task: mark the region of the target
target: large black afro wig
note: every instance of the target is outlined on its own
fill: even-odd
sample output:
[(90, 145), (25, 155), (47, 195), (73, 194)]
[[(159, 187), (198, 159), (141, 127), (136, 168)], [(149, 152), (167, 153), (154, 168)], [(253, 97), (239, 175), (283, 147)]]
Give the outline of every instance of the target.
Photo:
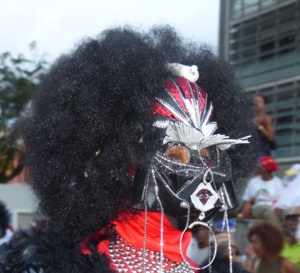
[[(197, 82), (207, 92), (215, 107), (215, 114), (220, 132), (236, 139), (253, 133), (252, 118), (252, 100), (246, 96), (237, 82), (229, 65), (215, 56), (207, 47), (184, 41), (170, 26), (152, 28), (148, 33), (137, 32), (128, 27), (106, 30), (96, 39), (85, 39), (73, 52), (60, 58), (53, 66), (44, 79), (34, 100), (29, 114), (19, 124), (18, 129), (25, 143), (27, 159), (32, 179), (32, 186), (39, 199), (40, 212), (44, 215), (50, 228), (56, 232), (63, 232), (79, 240), (84, 237), (104, 227), (121, 212), (130, 208), (132, 181), (129, 167), (135, 167), (136, 163), (147, 162), (161, 144), (151, 133), (153, 118), (151, 107), (156, 95), (163, 90), (162, 83), (170, 74), (165, 64), (175, 62), (187, 65), (197, 65), (201, 76)], [(229, 152), (232, 159), (233, 169), (235, 179), (247, 175), (255, 158), (253, 145), (239, 145)]]

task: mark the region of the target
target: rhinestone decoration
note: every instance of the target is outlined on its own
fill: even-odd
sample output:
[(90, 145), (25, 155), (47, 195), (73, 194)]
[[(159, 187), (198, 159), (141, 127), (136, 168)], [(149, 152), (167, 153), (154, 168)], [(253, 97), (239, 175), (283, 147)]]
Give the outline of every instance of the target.
[[(190, 230), (193, 226), (198, 225), (204, 226), (208, 228), (209, 230), (209, 242), (211, 238), (212, 237), (214, 241), (214, 250), (213, 257), (211, 257), (211, 247), (209, 243), (209, 260), (208, 264), (204, 265), (205, 266), (194, 268), (196, 267), (189, 266), (195, 270), (202, 270), (208, 267), (209, 268), (209, 272), (211, 272), (211, 265), (213, 262), (216, 256), (217, 250), (217, 243), (216, 238), (212, 230), (211, 222), (210, 221), (208, 225), (207, 223), (200, 221), (195, 221), (189, 225)], [(182, 233), (181, 235), (180, 242), (180, 250), (182, 258), (186, 264), (187, 263), (188, 263), (183, 255), (182, 248), (182, 239), (184, 234), (187, 230), (188, 228), (186, 227)], [(230, 273), (232, 273), (231, 271)]]
[(166, 134), (163, 143), (174, 142), (183, 142), (188, 147), (194, 150), (200, 150), (210, 146), (216, 145), (220, 150), (225, 150), (236, 144), (245, 144), (249, 143), (248, 138), (251, 136), (247, 136), (237, 139), (230, 139), (229, 136), (218, 134), (214, 134), (218, 127), (216, 122), (210, 120), (213, 112), (213, 104), (207, 102), (207, 95), (205, 98), (205, 110), (201, 114), (200, 107), (201, 103), (197, 84), (191, 84), (195, 87), (197, 97), (195, 97), (190, 83), (187, 81), (189, 88), (190, 99), (188, 99), (179, 85), (173, 80), (173, 85), (177, 87), (178, 92), (181, 96), (181, 100), (183, 101), (185, 109), (180, 105), (175, 97), (166, 88), (166, 91), (169, 96), (177, 106), (180, 111), (178, 111), (167, 102), (167, 101), (160, 98), (156, 98), (157, 101), (174, 115), (180, 122), (176, 122), (170, 121), (167, 126)]
[[(209, 168), (204, 175), (203, 182), (199, 184), (195, 191), (192, 193), (191, 198), (192, 203), (194, 204), (197, 209), (201, 211), (201, 213), (199, 217), (200, 220), (204, 219), (205, 215), (204, 211), (205, 212), (213, 208), (219, 199), (218, 193), (212, 188), (211, 183), (213, 180), (213, 174)], [(212, 179), (211, 181), (206, 181), (208, 174), (210, 174)]]
[[(117, 235), (117, 239), (109, 244), (109, 248), (110, 258), (117, 270), (121, 273), (161, 273), (194, 273), (194, 271), (191, 267), (187, 262), (180, 263), (176, 263), (165, 257), (161, 260), (160, 252), (151, 251), (149, 250), (135, 247), (126, 242), (124, 239)], [(145, 264), (143, 262), (145, 258)]]
[(229, 223), (228, 216), (228, 208), (225, 202), (224, 191), (222, 187), (221, 187), (220, 191), (221, 197), (221, 199), (223, 203), (224, 217), (223, 216), (222, 230), (224, 230), (226, 225), (227, 239), (228, 246), (229, 260), (229, 272), (232, 273), (233, 273), (232, 263), (232, 259), (233, 255), (232, 254), (231, 239)]

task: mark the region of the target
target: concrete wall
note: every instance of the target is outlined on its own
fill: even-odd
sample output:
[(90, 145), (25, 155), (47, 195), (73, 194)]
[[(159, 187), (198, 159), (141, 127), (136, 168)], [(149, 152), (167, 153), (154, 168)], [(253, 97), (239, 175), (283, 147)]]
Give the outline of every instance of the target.
[(0, 184), (0, 200), (6, 204), (7, 208), (12, 215), (11, 224), (15, 230), (19, 227), (25, 228), (32, 223), (32, 216), (37, 207), (37, 201), (33, 193), (28, 185), (24, 184), (20, 184), (14, 183), (16, 184)]

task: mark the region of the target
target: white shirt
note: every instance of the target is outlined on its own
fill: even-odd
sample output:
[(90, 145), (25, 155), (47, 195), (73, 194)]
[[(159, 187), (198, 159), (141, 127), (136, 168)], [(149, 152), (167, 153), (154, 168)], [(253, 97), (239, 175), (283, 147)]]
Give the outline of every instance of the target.
[[(192, 238), (187, 250), (187, 256), (194, 262), (198, 265), (201, 265), (202, 262), (204, 262), (204, 260), (208, 258), (209, 249), (208, 247), (200, 248), (198, 247), (198, 243), (196, 238), (192, 236)], [(203, 264), (202, 266), (204, 266)]]
[(249, 181), (246, 189), (243, 196), (243, 200), (246, 201), (250, 201), (250, 199), (254, 197), (254, 203), (253, 208), (258, 207), (263, 205), (272, 206), (275, 204), (282, 192), (284, 188), (283, 184), (281, 179), (275, 176), (271, 179), (272, 180), (266, 181), (262, 180), (261, 176), (256, 176), (249, 180)]

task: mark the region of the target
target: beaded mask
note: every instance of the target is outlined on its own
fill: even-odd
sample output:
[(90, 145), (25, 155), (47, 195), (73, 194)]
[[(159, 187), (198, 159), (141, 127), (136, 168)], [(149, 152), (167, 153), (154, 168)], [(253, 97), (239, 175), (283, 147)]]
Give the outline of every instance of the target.
[(234, 190), (231, 177), (231, 162), (226, 150), (233, 145), (247, 143), (247, 137), (239, 139), (231, 139), (224, 135), (214, 134), (217, 129), (217, 124), (213, 119), (213, 106), (204, 90), (195, 83), (199, 75), (196, 66), (189, 67), (176, 64), (169, 64), (170, 68), (177, 78), (167, 80), (163, 83), (164, 91), (156, 100), (153, 107), (156, 120), (153, 125), (162, 142), (161, 149), (157, 151), (147, 169), (137, 169), (134, 181), (133, 203), (134, 207), (151, 211), (159, 211), (165, 213), (175, 228), (184, 230), (191, 221), (198, 220), (207, 221), (225, 205), (229, 209), (234, 208), (238, 203)]

